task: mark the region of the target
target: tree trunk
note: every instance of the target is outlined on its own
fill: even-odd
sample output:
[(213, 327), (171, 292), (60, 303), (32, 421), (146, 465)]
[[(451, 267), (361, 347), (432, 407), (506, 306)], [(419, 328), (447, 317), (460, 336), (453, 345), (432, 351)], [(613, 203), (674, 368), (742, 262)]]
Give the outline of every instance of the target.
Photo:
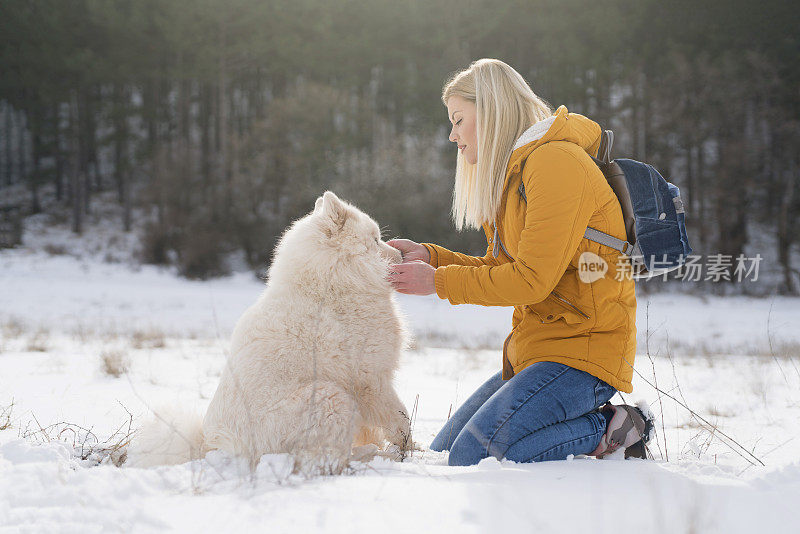
[(55, 172), (54, 181), (56, 192), (56, 200), (60, 202), (64, 197), (64, 156), (61, 144), (61, 125), (60, 104), (54, 104), (52, 108), (52, 121), (51, 130), (53, 133), (53, 154), (55, 162)]
[(129, 232), (132, 228), (132, 205), (130, 181), (130, 168), (126, 167), (123, 173), (123, 196), (124, 200), (123, 205), (123, 225), (124, 231)]
[(226, 102), (228, 100), (227, 87), (226, 43), (227, 37), (227, 29), (225, 20), (221, 20), (219, 30), (219, 46), (218, 82), (219, 86), (218, 103), (219, 121), (218, 126), (220, 142), (219, 147), (219, 169), (221, 181), (225, 189), (224, 196), (223, 217), (226, 222), (229, 218), (230, 205), (232, 202), (232, 196), (229, 167), (228, 140), (228, 118)]
[(639, 67), (634, 86), (634, 106), (633, 121), (634, 119), (633, 152), (637, 160), (644, 161), (647, 159), (647, 149), (646, 151), (648, 114), (645, 89), (646, 85), (646, 75), (642, 67)]
[(204, 205), (208, 205), (211, 176), (211, 118), (213, 105), (211, 101), (212, 97), (212, 91), (206, 83), (202, 83), (199, 89), (200, 98), (198, 119), (200, 131), (200, 171), (202, 184), (201, 185), (201, 199)]
[(706, 174), (705, 169), (705, 140), (701, 140), (697, 150), (697, 209), (697, 218), (699, 223), (697, 226), (699, 230), (700, 250), (708, 250), (708, 224), (703, 224), (707, 220), (706, 216), (708, 199), (706, 197), (706, 193), (709, 189), (706, 185), (705, 178)]
[(79, 88), (78, 115), (78, 119), (79, 131), (78, 135), (79, 153), (79, 165), (81, 180), (81, 187), (80, 196), (82, 201), (84, 213), (88, 215), (90, 210), (91, 177), (89, 171), (90, 150), (88, 138), (89, 139), (88, 101), (89, 97), (87, 88)]
[(26, 119), (24, 111), (20, 111), (18, 117), (16, 133), (17, 133), (17, 142), (18, 164), (19, 174), (18, 179), (23, 181), (28, 179), (27, 160), (27, 145), (25, 133), (28, 125)]
[(3, 106), (5, 122), (4, 146), (5, 148), (4, 153), (5, 181), (6, 185), (12, 185), (13, 181), (13, 157), (11, 140), (13, 129), (13, 107), (6, 101)]
[[(87, 190), (99, 192), (103, 190), (103, 183), (101, 171), (99, 164), (97, 141), (97, 118), (95, 112), (95, 104), (98, 99), (98, 94), (99, 89), (96, 87), (90, 87), (86, 92), (86, 104), (85, 108), (86, 126), (85, 130), (87, 171), (87, 177), (91, 180), (87, 183), (93, 186)], [(88, 213), (89, 205), (87, 196), (87, 203), (86, 208)]]
[(791, 224), (791, 210), (794, 198), (797, 167), (795, 162), (791, 162), (788, 170), (782, 174), (785, 182), (778, 215), (778, 223), (777, 227), (778, 241), (777, 240), (779, 262), (783, 271), (783, 281), (780, 293), (789, 294), (796, 294), (800, 293), (796, 278), (797, 272), (791, 265), (791, 249), (794, 239)]
[(41, 207), (39, 195), (40, 176), (41, 174), (40, 163), (40, 159), (42, 155), (42, 143), (41, 136), (42, 122), (41, 111), (38, 102), (34, 104), (36, 107), (33, 111), (33, 119), (31, 123), (32, 143), (32, 172), (29, 179), (31, 190), (31, 213), (36, 214), (41, 212)]
[(158, 142), (158, 108), (158, 84), (151, 78), (145, 83), (143, 93), (143, 119), (146, 125), (147, 136), (146, 147), (146, 156), (150, 158), (154, 162), (155, 154), (155, 148)]
[(70, 181), (70, 193), (72, 204), (72, 213), (73, 217), (72, 226), (72, 231), (77, 234), (81, 234), (83, 229), (83, 207), (81, 169), (82, 149), (80, 140), (79, 111), (79, 101), (78, 90), (73, 90), (71, 95), (70, 110), (71, 150)]
[(727, 133), (720, 136), (717, 147), (718, 151), (715, 177), (715, 217), (718, 243), (717, 248), (720, 254), (729, 255), (732, 264), (730, 282), (735, 283), (734, 271), (738, 256), (743, 255), (747, 237), (747, 226), (748, 186), (749, 176), (752, 172), (746, 157), (746, 135), (734, 136)]
[(114, 130), (114, 173), (119, 203), (123, 206), (123, 227), (126, 232), (131, 230), (132, 224), (130, 189), (130, 157), (128, 153), (128, 110), (129, 96), (127, 87), (121, 84), (115, 84), (113, 92), (114, 104), (113, 118)]
[(686, 157), (686, 193), (682, 195), (689, 209), (689, 213), (695, 212), (695, 182), (694, 153), (695, 147), (693, 141), (689, 140), (685, 155)]
[(190, 80), (183, 79), (178, 82), (178, 132), (179, 142), (186, 147), (190, 146), (190, 134), (191, 130), (190, 125), (190, 106), (191, 100), (192, 84)]
[(127, 135), (126, 120), (127, 122), (127, 113), (125, 89), (121, 84), (115, 84), (113, 90), (113, 96), (114, 100), (112, 113), (114, 130), (114, 176), (118, 198), (118, 202), (122, 205), (125, 201), (125, 189), (124, 180), (125, 176)]

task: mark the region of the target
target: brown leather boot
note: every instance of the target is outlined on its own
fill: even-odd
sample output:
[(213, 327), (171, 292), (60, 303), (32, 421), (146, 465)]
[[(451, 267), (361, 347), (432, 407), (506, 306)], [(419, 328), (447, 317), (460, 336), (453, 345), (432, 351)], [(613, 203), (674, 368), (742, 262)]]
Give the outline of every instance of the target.
[(620, 448), (625, 448), (625, 458), (634, 457), (647, 459), (647, 445), (652, 438), (654, 427), (654, 418), (646, 405), (640, 406), (621, 405), (617, 406), (608, 403), (602, 407), (601, 411), (612, 411), (612, 416), (597, 448), (589, 454), (601, 458), (616, 451)]

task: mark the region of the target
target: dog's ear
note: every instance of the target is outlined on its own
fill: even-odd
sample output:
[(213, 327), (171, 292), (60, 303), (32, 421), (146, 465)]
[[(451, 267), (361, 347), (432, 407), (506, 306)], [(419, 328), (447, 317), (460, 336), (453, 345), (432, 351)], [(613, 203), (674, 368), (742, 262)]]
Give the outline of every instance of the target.
[(341, 206), (342, 204), (341, 200), (332, 192), (328, 190), (324, 192), (323, 196), (321, 198), (324, 206), (327, 208), (334, 206)]
[(322, 209), (323, 201), (323, 197), (320, 197), (316, 200), (313, 212), (315, 214), (319, 214)]
[[(321, 209), (322, 213), (331, 219), (338, 229), (342, 229), (348, 216), (348, 211), (346, 207), (338, 197), (333, 193), (327, 190), (323, 195), (321, 199), (322, 208)], [(318, 204), (320, 201), (318, 198)]]

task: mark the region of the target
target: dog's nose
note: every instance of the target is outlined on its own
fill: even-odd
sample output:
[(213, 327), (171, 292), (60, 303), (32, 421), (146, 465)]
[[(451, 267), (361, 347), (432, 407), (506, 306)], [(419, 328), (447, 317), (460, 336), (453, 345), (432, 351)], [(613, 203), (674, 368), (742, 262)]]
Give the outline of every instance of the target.
[(399, 250), (387, 245), (385, 249), (382, 250), (381, 255), (392, 263), (402, 263), (403, 261), (402, 253)]

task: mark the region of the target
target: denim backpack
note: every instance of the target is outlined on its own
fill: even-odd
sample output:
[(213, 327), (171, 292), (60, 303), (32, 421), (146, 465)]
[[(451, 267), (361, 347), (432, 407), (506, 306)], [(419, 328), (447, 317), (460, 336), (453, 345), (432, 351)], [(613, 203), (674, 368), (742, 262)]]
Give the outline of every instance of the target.
[[(590, 227), (585, 228), (584, 238), (613, 248), (629, 257), (631, 262), (631, 275), (635, 278), (645, 278), (663, 274), (678, 268), (686, 262), (686, 256), (692, 253), (685, 226), (685, 212), (678, 187), (666, 181), (654, 167), (648, 164), (628, 159), (610, 159), (613, 134), (612, 130), (605, 130), (601, 135), (601, 141), (597, 157), (592, 157), (602, 172), (620, 202), (628, 240), (622, 240)], [(523, 183), (518, 190), (527, 202)]]

